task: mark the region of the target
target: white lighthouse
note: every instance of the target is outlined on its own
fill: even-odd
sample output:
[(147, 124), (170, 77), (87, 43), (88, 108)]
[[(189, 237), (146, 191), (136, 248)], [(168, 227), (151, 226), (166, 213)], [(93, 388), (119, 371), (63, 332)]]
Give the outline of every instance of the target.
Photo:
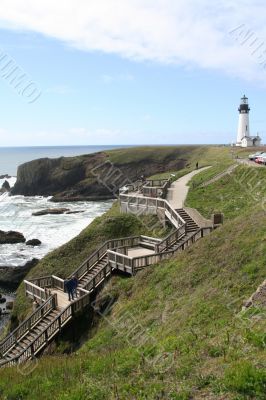
[(249, 115), (250, 108), (249, 107), (248, 103), (248, 99), (245, 95), (241, 98), (241, 102), (240, 105), (238, 109), (239, 113), (239, 117), (238, 128), (237, 139), (236, 146), (246, 147), (250, 147), (259, 146), (261, 142), (261, 138), (257, 135), (258, 136), (250, 136)]

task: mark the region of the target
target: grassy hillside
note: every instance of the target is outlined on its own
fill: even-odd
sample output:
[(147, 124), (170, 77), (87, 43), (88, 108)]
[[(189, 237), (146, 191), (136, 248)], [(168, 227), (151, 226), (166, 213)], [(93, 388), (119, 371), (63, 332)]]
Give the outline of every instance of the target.
[(168, 160), (187, 159), (189, 160), (193, 154), (204, 151), (204, 146), (196, 146), (188, 145), (186, 146), (145, 146), (133, 147), (105, 151), (105, 154), (107, 154), (111, 162), (115, 163), (117, 165), (128, 163), (137, 162), (167, 162)]
[(221, 211), (225, 214), (225, 218), (229, 219), (233, 218), (250, 210), (257, 206), (261, 207), (262, 209), (266, 210), (266, 168), (255, 168), (239, 165), (231, 175), (227, 175), (221, 179), (205, 187), (200, 187), (200, 183), (207, 182), (212, 176), (212, 168), (201, 173), (193, 178), (190, 184), (190, 190), (186, 201), (186, 205), (197, 209), (205, 216), (209, 218), (214, 211)]
[[(206, 163), (211, 163), (220, 156), (215, 167), (195, 177), (186, 204), (197, 208), (208, 217), (214, 209), (225, 212), (225, 224), (209, 236), (201, 240), (175, 258), (146, 269), (133, 278), (113, 277), (99, 297), (97, 307), (113, 299), (117, 299), (109, 311), (101, 308), (100, 316), (95, 312), (94, 330), (90, 332), (90, 338), (79, 351), (70, 355), (60, 354), (40, 358), (35, 368), (25, 376), (16, 367), (0, 370), (0, 398), (8, 400), (30, 399), (91, 400), (156, 400), (161, 399), (194, 400), (231, 400), (266, 399), (266, 336), (265, 310), (255, 306), (243, 315), (240, 312), (243, 304), (265, 278), (266, 252), (266, 221), (264, 205), (266, 169), (252, 169), (240, 166), (229, 176), (204, 188), (199, 188), (198, 184), (208, 179), (231, 164), (227, 149), (216, 150), (207, 148)], [(116, 205), (108, 214), (95, 220), (79, 237), (47, 256), (31, 273), (36, 276), (51, 273), (66, 276), (97, 244), (111, 237), (129, 235), (141, 232), (149, 235), (150, 217), (142, 223), (133, 216), (119, 215)], [(21, 288), (15, 312), (20, 316), (26, 314)], [(260, 200), (252, 201), (248, 194), (259, 196)], [(162, 235), (166, 233), (159, 230), (155, 234)]]
[(209, 173), (213, 176), (219, 172), (225, 169), (229, 166), (235, 162), (232, 156), (231, 148), (223, 146), (196, 146), (194, 148), (189, 146), (189, 155), (187, 163), (185, 168), (181, 170), (174, 170), (159, 174), (153, 175), (153, 178), (169, 178), (170, 173), (174, 174), (176, 179), (194, 170), (197, 162), (198, 162), (200, 168), (201, 167), (211, 165), (213, 167)]
[(255, 317), (251, 315), (246, 321), (237, 316), (243, 301), (248, 298), (265, 277), (266, 254), (265, 250), (266, 230), (264, 212), (258, 209), (234, 220), (201, 241), (176, 258), (145, 270), (132, 279), (114, 278), (102, 294), (106, 296), (118, 296), (118, 300), (109, 314), (100, 321), (91, 338), (77, 354), (40, 358), (36, 369), (26, 377), (18, 373), (16, 368), (0, 370), (0, 393), (6, 394), (6, 399), (45, 399), (49, 396), (55, 399), (236, 399), (265, 399), (266, 387), (265, 321), (262, 310), (257, 309)]

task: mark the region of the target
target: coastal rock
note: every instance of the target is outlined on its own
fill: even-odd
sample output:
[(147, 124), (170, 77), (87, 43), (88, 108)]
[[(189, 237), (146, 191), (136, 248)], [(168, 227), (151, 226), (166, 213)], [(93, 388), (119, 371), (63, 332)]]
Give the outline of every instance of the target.
[(6, 232), (0, 230), (0, 244), (11, 244), (20, 243), (24, 243), (26, 240), (22, 233), (14, 231), (10, 231)]
[(8, 310), (12, 310), (14, 305), (14, 302), (12, 301), (10, 301), (6, 303), (6, 309)]
[(11, 188), (8, 181), (6, 179), (2, 185), (1, 190), (0, 188), (0, 193), (2, 193), (9, 192)]
[(12, 177), (10, 175), (6, 174), (2, 175), (0, 175), (0, 179), (9, 179)]
[(6, 303), (6, 298), (1, 295), (3, 294), (0, 294), (0, 304), (2, 304)]
[(31, 239), (27, 241), (26, 244), (26, 245), (33, 246), (37, 246), (41, 245), (41, 241), (38, 239)]
[(68, 208), (53, 208), (49, 209), (45, 209), (37, 212), (32, 213), (33, 216), (41, 216), (51, 214), (63, 214), (70, 211)]
[(36, 266), (39, 260), (35, 258), (30, 261), (29, 261), (23, 266), (19, 266), (15, 267), (11, 266), (1, 266), (0, 269), (0, 285), (4, 288), (12, 290), (15, 290), (23, 280), (29, 271), (35, 266)]
[(80, 210), (78, 211), (69, 211), (64, 214), (77, 214), (82, 213), (86, 210)]
[(18, 167), (17, 180), (14, 186), (11, 190), (11, 195), (20, 195), (33, 196), (37, 195), (52, 196), (52, 201), (58, 202), (67, 201), (95, 201), (111, 199), (115, 198), (121, 186), (136, 180), (142, 175), (149, 176), (171, 170), (178, 170), (186, 166), (191, 149), (186, 146), (172, 147), (166, 147), (154, 148), (146, 147), (134, 150), (126, 149), (110, 152), (103, 152), (73, 157), (63, 157), (55, 159), (44, 158), (25, 163)]

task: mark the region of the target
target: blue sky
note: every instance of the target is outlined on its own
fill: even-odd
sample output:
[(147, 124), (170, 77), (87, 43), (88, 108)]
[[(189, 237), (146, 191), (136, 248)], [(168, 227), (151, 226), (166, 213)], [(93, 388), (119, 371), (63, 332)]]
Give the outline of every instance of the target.
[[(250, 30), (255, 34), (259, 45), (266, 36), (263, 18), (257, 18), (254, 26), (247, 10), (240, 17), (236, 12), (238, 2), (219, 2), (219, 9), (206, 8), (204, 13), (195, 15), (196, 5), (205, 5), (205, 0), (184, 2), (137, 0), (120, 2), (115, 0), (91, 2), (69, 0), (58, 9), (51, 0), (35, 2), (25, 0), (23, 10), (20, 1), (4, 1), (4, 11), (0, 11), (0, 51), (7, 55), (34, 81), (41, 94), (31, 105), (0, 75), (1, 105), (0, 146), (123, 144), (229, 143), (235, 140), (238, 116), (237, 111), (240, 97), (245, 93), (249, 98), (251, 110), (250, 118), (252, 134), (259, 132), (266, 143), (265, 92), (266, 73), (250, 50), (252, 42), (242, 43)], [(109, 13), (105, 6), (111, 3), (115, 6), (120, 3), (119, 13)], [(252, 10), (260, 11), (261, 1), (255, 1)], [(219, 18), (210, 19), (217, 11)], [(243, 23), (245, 28), (237, 29)], [(229, 32), (236, 28), (235, 34)]]

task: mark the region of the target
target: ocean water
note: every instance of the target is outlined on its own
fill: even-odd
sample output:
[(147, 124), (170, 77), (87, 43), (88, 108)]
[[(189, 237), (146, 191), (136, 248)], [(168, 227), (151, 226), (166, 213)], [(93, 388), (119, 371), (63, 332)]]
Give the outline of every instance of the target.
[(64, 146), (30, 147), (0, 147), (0, 176), (4, 174), (8, 174), (12, 176), (17, 176), (17, 167), (21, 164), (25, 162), (30, 161), (35, 159), (48, 157), (51, 158), (55, 158), (63, 156), (72, 156), (79, 155), (88, 154), (96, 152), (118, 148), (129, 147), (129, 146), (118, 145), (110, 146), (102, 146)]
[[(0, 245), (0, 266), (21, 266), (33, 258), (41, 258), (49, 252), (54, 249), (65, 243), (77, 235), (96, 217), (101, 215), (109, 209), (112, 204), (112, 200), (99, 202), (83, 202), (69, 203), (65, 202), (61, 203), (53, 203), (49, 201), (50, 197), (38, 197), (10, 196), (4, 193), (0, 198), (0, 230), (7, 231), (12, 230), (20, 232), (25, 236), (26, 240), (37, 238), (43, 243), (37, 247), (27, 246), (25, 243)], [(33, 216), (32, 213), (48, 208), (57, 208), (59, 207), (67, 208), (71, 211), (80, 212), (75, 214), (68, 214)]]
[[(77, 235), (96, 217), (101, 215), (111, 207), (113, 201), (64, 203), (56, 204), (49, 201), (50, 197), (39, 197), (9, 196), (7, 193), (0, 196), (0, 230), (6, 231), (13, 230), (23, 233), (26, 239), (38, 238), (43, 243), (37, 247), (26, 246), (25, 244), (0, 245), (0, 266), (9, 266), (11, 267), (24, 265), (28, 261), (35, 257), (40, 259), (49, 252), (54, 249), (65, 243)], [(124, 147), (127, 146), (58, 146), (54, 147), (16, 147), (8, 148), (0, 147), (0, 176), (6, 174), (12, 177), (7, 179), (11, 187), (15, 184), (17, 168), (19, 164), (35, 159), (44, 157), (55, 158), (55, 157), (81, 155), (106, 150)], [(62, 207), (67, 208), (71, 211), (80, 211), (80, 213), (72, 214), (51, 215), (39, 216), (32, 216), (32, 213), (47, 208), (57, 208)], [(0, 179), (0, 187), (1, 187), (5, 179)]]

